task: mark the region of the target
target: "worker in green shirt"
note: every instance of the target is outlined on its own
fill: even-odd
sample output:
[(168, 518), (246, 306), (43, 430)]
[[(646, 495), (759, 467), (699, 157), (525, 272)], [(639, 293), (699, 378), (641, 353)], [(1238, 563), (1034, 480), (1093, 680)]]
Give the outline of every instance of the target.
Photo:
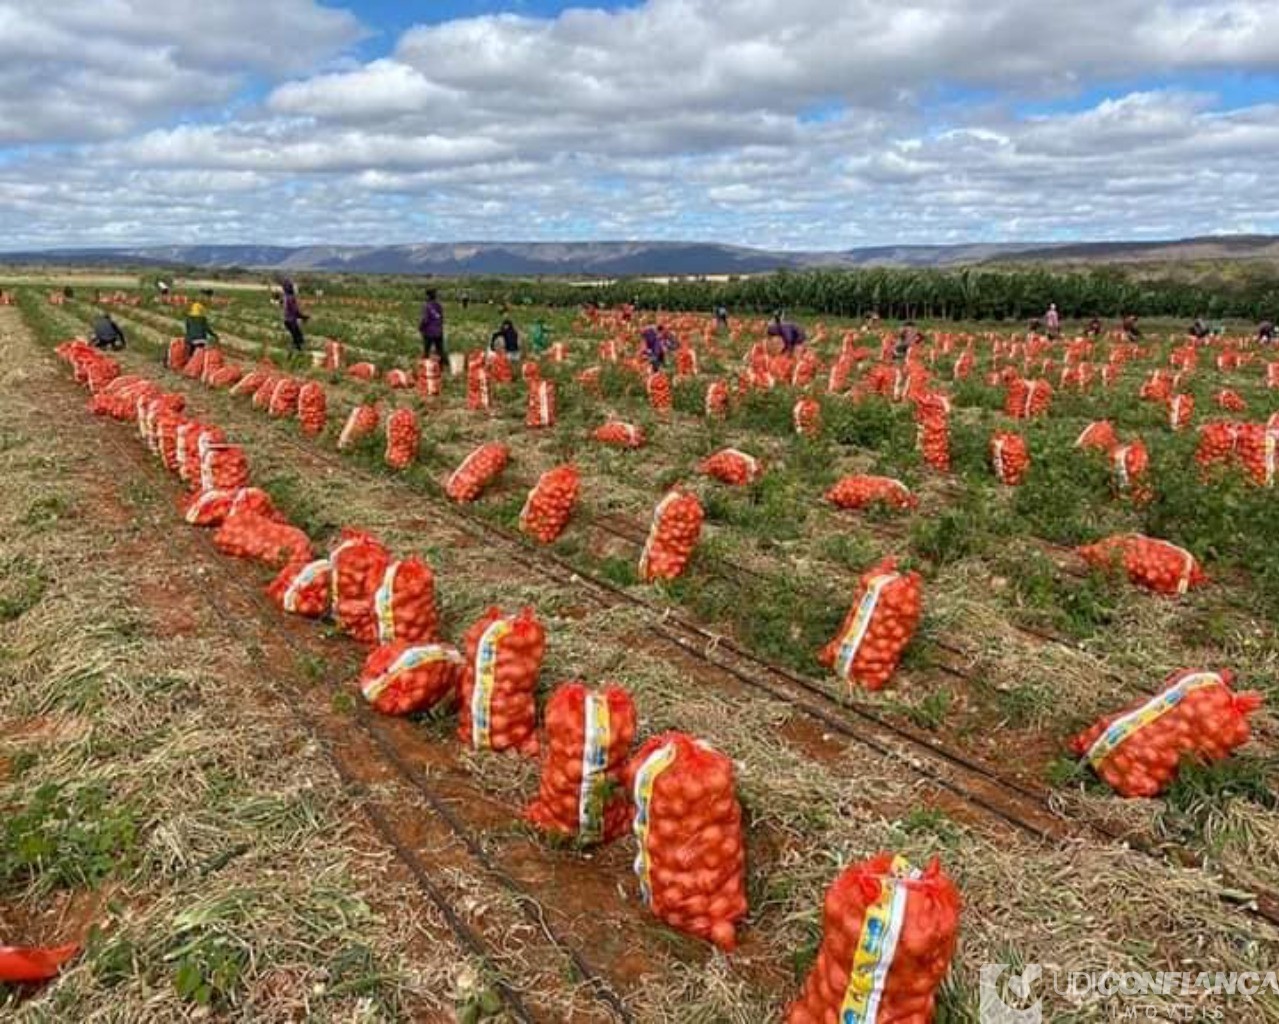
[(539, 319), (534, 324), (530, 332), (530, 343), (535, 353), (544, 353), (550, 346), (550, 333), (543, 321)]

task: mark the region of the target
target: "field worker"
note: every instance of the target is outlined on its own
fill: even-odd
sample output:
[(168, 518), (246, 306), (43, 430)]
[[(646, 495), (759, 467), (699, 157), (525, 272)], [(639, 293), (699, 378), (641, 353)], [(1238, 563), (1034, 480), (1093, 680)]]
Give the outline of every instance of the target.
[(520, 343), (519, 334), (512, 321), (508, 318), (503, 320), (499, 328), (491, 337), (489, 345), (489, 352), (497, 352), (500, 348), (505, 351), (507, 358), (514, 363), (520, 360)]
[(729, 327), (729, 315), (726, 306), (721, 304), (716, 307), (714, 314), (718, 329), (726, 331)]
[(1257, 341), (1264, 343), (1272, 343), (1275, 339), (1275, 324), (1271, 321), (1267, 320), (1262, 322), (1258, 327), (1257, 336)]
[(1102, 330), (1102, 325), (1099, 318), (1093, 317), (1089, 322), (1084, 332), (1084, 336), (1095, 338), (1100, 337)]
[(423, 342), (424, 358), (430, 358), (433, 352), (437, 355), (441, 365), (447, 365), (447, 358), (445, 348), (445, 315), (443, 305), (439, 302), (436, 289), (432, 288), (425, 291), (425, 301), (421, 311), (419, 326), (419, 332)]
[(1055, 303), (1051, 303), (1044, 317), (1044, 323), (1046, 331), (1048, 337), (1055, 339), (1060, 334), (1060, 317)]
[(1188, 334), (1197, 340), (1201, 340), (1207, 337), (1210, 333), (1208, 328), (1202, 317), (1196, 317), (1189, 329)]
[(667, 353), (673, 349), (668, 348), (668, 344), (673, 342), (673, 337), (664, 325), (646, 327), (641, 333), (644, 344), (645, 354), (650, 364), (651, 371), (655, 372), (665, 365)]
[(530, 340), (534, 353), (539, 354), (546, 352), (550, 346), (550, 333), (543, 321), (539, 319), (535, 321), (530, 334)]
[(1141, 338), (1141, 333), (1138, 323), (1138, 317), (1132, 313), (1123, 317), (1121, 328), (1127, 340), (1135, 340)]
[(766, 333), (770, 337), (779, 337), (782, 343), (783, 354), (789, 355), (794, 354), (795, 350), (806, 343), (806, 335), (802, 328), (795, 323), (782, 320), (780, 314), (776, 314)]
[(188, 359), (193, 355), (196, 349), (203, 348), (211, 341), (217, 341), (218, 337), (208, 323), (206, 307), (200, 301), (196, 301), (191, 304), (186, 315), (184, 325), (184, 336), (186, 348), (186, 355)]
[(922, 335), (912, 321), (908, 321), (903, 325), (894, 348), (894, 361), (904, 361), (911, 349), (922, 340)]
[(124, 332), (105, 309), (99, 309), (96, 317), (92, 325), (92, 343), (96, 348), (103, 349), (109, 348), (115, 350), (124, 349), (126, 342)]
[(310, 318), (301, 309), (298, 300), (294, 283), (289, 279), (285, 279), (282, 284), (283, 294), (282, 302), (284, 327), (290, 336), (293, 349), (301, 353), (305, 348), (305, 341), (300, 323)]

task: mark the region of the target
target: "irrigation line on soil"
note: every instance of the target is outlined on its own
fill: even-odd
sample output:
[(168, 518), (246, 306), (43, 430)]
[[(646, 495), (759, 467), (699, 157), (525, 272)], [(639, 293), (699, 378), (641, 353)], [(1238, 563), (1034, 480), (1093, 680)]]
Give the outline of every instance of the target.
[[(529, 1011), (519, 994), (504, 980), (491, 954), (491, 947), (459, 915), (432, 879), (423, 860), (398, 837), (388, 818), (374, 802), (368, 786), (354, 775), (323, 734), (314, 715), (305, 710), (305, 693), (284, 694), (276, 684), (267, 684), (299, 720), (335, 770), (344, 787), (354, 794), (374, 830), (391, 848), (464, 946), (485, 966), (494, 985), (514, 1017), (523, 1024), (537, 1024), (538, 1018)], [(537, 904), (533, 896), (491, 860), (471, 832), (429, 787), (420, 771), (411, 766), (378, 727), (372, 725), (365, 713), (354, 715), (357, 726), (375, 744), (398, 775), (420, 795), (479, 864), (513, 896), (522, 916), (545, 936), (571, 962), (596, 999), (602, 1002), (623, 1024), (636, 1024), (635, 1018), (601, 972), (594, 968), (580, 950), (556, 933), (542, 915), (530, 909)], [(260, 593), (237, 574), (226, 571), (223, 576), (247, 595), (258, 606), (264, 602)], [(137, 461), (137, 453), (112, 432), (103, 432), (110, 446), (127, 461)], [(202, 593), (228, 622), (234, 618), (216, 595), (212, 587)]]
[[(641, 608), (657, 618), (652, 631), (687, 654), (757, 690), (789, 704), (848, 739), (894, 759), (968, 803), (1034, 837), (1056, 844), (1072, 836), (1071, 828), (1049, 807), (1049, 791), (1029, 787), (952, 747), (885, 718), (859, 704), (839, 701), (814, 681), (749, 653), (732, 641), (582, 570), (550, 551), (531, 549), (522, 537), (475, 514), (464, 511), (448, 500), (439, 484), (432, 480), (427, 488), (434, 505), (472, 534), (500, 540), (518, 552), (512, 559), (535, 571), (544, 572), (549, 564), (558, 567), (569, 585), (594, 589), (617, 601)], [(1142, 837), (1125, 834), (1099, 821), (1089, 819), (1071, 824), (1089, 829), (1100, 839), (1124, 844), (1159, 861), (1170, 854), (1185, 867), (1198, 866), (1199, 860), (1189, 849), (1174, 845), (1160, 847)], [(941, 762), (983, 788), (992, 783), (996, 791), (1015, 794), (1014, 801), (999, 801), (967, 787), (892, 745), (892, 740), (870, 740), (865, 733), (865, 723), (923, 752), (923, 758)], [(312, 460), (381, 485), (393, 482), (316, 447), (304, 445), (281, 430), (278, 437), (291, 448)], [(1279, 926), (1279, 895), (1233, 884), (1228, 874), (1221, 877), (1235, 890), (1249, 891), (1253, 902), (1237, 905)], [(748, 668), (738, 668), (711, 657), (707, 651), (725, 649)], [(1012, 804), (1032, 805), (1031, 815), (1053, 822), (1052, 827), (1032, 820)], [(672, 626), (706, 643), (706, 649), (672, 632)], [(795, 693), (796, 688), (816, 699), (824, 708)], [(847, 720), (850, 714), (862, 720), (860, 729)], [(951, 674), (968, 679), (960, 670), (950, 669)], [(780, 681), (781, 685), (764, 680), (764, 674)], [(633, 538), (618, 532), (620, 538), (633, 542)]]

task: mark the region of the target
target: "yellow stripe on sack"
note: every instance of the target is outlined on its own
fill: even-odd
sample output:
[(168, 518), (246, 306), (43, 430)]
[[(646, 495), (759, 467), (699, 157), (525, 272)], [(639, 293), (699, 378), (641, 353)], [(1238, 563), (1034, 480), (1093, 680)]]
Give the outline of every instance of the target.
[(448, 645), (428, 644), (408, 648), (380, 675), (361, 684), (361, 692), (368, 702), (375, 702), (388, 687), (403, 673), (414, 670), (424, 665), (447, 661), (454, 664), (463, 664), (463, 659), (458, 651)]
[(637, 842), (638, 850), (634, 866), (639, 882), (642, 900), (647, 907), (652, 905), (651, 863), (648, 847), (648, 839), (651, 823), (651, 804), (654, 786), (660, 775), (672, 765), (676, 755), (674, 743), (668, 743), (649, 755), (636, 774), (633, 786), (633, 799), (635, 806), (633, 829)]
[(865, 909), (858, 942), (850, 968), (849, 978), (838, 1018), (839, 1024), (874, 1024), (878, 1021), (884, 990), (904, 923), (908, 899), (908, 887), (901, 881), (919, 877), (919, 872), (913, 869), (905, 858), (897, 856), (893, 860), (888, 874), (880, 878), (880, 891), (876, 899)]
[(380, 643), (390, 643), (396, 639), (393, 601), (394, 595), (394, 582), (401, 564), (397, 561), (391, 564), (386, 571), (381, 584), (375, 593), (374, 603)]
[(484, 632), (477, 646), (475, 662), (475, 679), (471, 702), (472, 728), (472, 741), (474, 749), (491, 749), (491, 701), (495, 689), (499, 642), (513, 631), (513, 622), (509, 619), (503, 618), (492, 623)]
[(1216, 672), (1188, 672), (1168, 688), (1152, 697), (1139, 707), (1115, 720), (1094, 742), (1083, 758), (1092, 766), (1097, 767), (1124, 742), (1139, 730), (1150, 725), (1174, 709), (1192, 692), (1221, 684), (1222, 677)]

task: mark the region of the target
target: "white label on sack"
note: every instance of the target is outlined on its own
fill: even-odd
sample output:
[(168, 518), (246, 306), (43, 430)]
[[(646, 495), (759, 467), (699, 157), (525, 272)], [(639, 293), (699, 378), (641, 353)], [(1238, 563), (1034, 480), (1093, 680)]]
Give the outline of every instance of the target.
[(922, 874), (908, 864), (904, 857), (894, 857), (889, 873), (880, 879), (880, 890), (876, 898), (865, 909), (838, 1018), (840, 1024), (879, 1024), (885, 990), (907, 914), (909, 887), (903, 882), (920, 878)]
[(361, 684), (362, 694), (368, 702), (374, 703), (399, 675), (419, 668), (424, 665), (445, 662), (454, 665), (464, 665), (464, 660), (459, 652), (450, 646), (439, 644), (428, 644), (409, 647), (398, 656), (385, 672)]
[(180, 479), (187, 480), (189, 476), (186, 465), (187, 459), (187, 438), (190, 431), (195, 424), (187, 421), (179, 425), (176, 434), (175, 447), (178, 472)]
[(349, 445), (354, 434), (362, 407), (358, 406), (351, 411), (340, 434), (337, 447), (342, 450)]
[(998, 480), (1002, 483), (1007, 483), (1003, 457), (1003, 451), (1005, 443), (1003, 439), (995, 439), (993, 443), (992, 457), (994, 465), (995, 474)]
[(546, 381), (542, 381), (538, 385), (539, 423), (544, 426), (550, 426), (552, 418), (550, 403), (550, 397), (552, 385)]
[(606, 696), (598, 694), (587, 694), (584, 710), (584, 742), (582, 756), (582, 776), (579, 792), (579, 836), (583, 842), (599, 842), (603, 837), (604, 807), (608, 781), (606, 773), (611, 737), (611, 720)]
[(210, 489), (202, 492), (196, 500), (188, 508), (184, 520), (191, 525), (197, 525), (208, 511), (210, 506), (218, 502), (227, 500), (230, 496), (231, 491)]
[(283, 596), (282, 604), (285, 611), (296, 614), (301, 591), (305, 588), (315, 583), (323, 573), (331, 571), (331, 563), (327, 560), (321, 559), (309, 563), (298, 572), (287, 588)]
[(641, 554), (639, 565), (639, 573), (641, 580), (648, 576), (648, 566), (652, 548), (659, 534), (659, 529), (666, 509), (681, 496), (679, 491), (671, 491), (659, 502), (654, 511), (650, 526), (650, 530)]
[(1263, 445), (1264, 449), (1265, 486), (1269, 488), (1274, 486), (1276, 475), (1277, 451), (1279, 447), (1279, 429), (1266, 429)]
[(356, 540), (351, 539), (341, 542), (332, 552), (329, 559), (332, 567), (330, 586), (332, 608), (336, 611), (339, 600), (339, 560), (344, 550), (360, 542)]
[(1084, 756), (1084, 760), (1094, 766), (1098, 766), (1125, 741), (1136, 732), (1156, 721), (1178, 706), (1191, 692), (1224, 683), (1219, 673), (1190, 671), (1180, 675), (1172, 684), (1133, 710), (1115, 719), (1096, 739)]
[(214, 460), (219, 453), (229, 449), (231, 445), (220, 443), (214, 443), (208, 439), (208, 435), (201, 435), (199, 447), (201, 452), (201, 490), (213, 489), (215, 482), (213, 472)]
[(893, 582), (901, 578), (899, 573), (889, 573), (875, 576), (870, 580), (861, 596), (851, 621), (840, 641), (835, 666), (837, 674), (848, 683), (853, 682), (853, 662), (867, 634), (883, 592)]
[(479, 459), (486, 449), (482, 446), (469, 454), (463, 461), (450, 477), (446, 485), (446, 490), (452, 490), (456, 481), (461, 477), (465, 475), (472, 463)]
[(1115, 472), (1119, 490), (1124, 491), (1128, 489), (1130, 482), (1130, 476), (1127, 465), (1127, 457), (1131, 446), (1121, 445), (1114, 450), (1113, 460)]
[(382, 581), (374, 596), (374, 605), (377, 623), (379, 642), (384, 644), (393, 642), (396, 638), (394, 610), (394, 585), (401, 563), (395, 560), (387, 569)]

